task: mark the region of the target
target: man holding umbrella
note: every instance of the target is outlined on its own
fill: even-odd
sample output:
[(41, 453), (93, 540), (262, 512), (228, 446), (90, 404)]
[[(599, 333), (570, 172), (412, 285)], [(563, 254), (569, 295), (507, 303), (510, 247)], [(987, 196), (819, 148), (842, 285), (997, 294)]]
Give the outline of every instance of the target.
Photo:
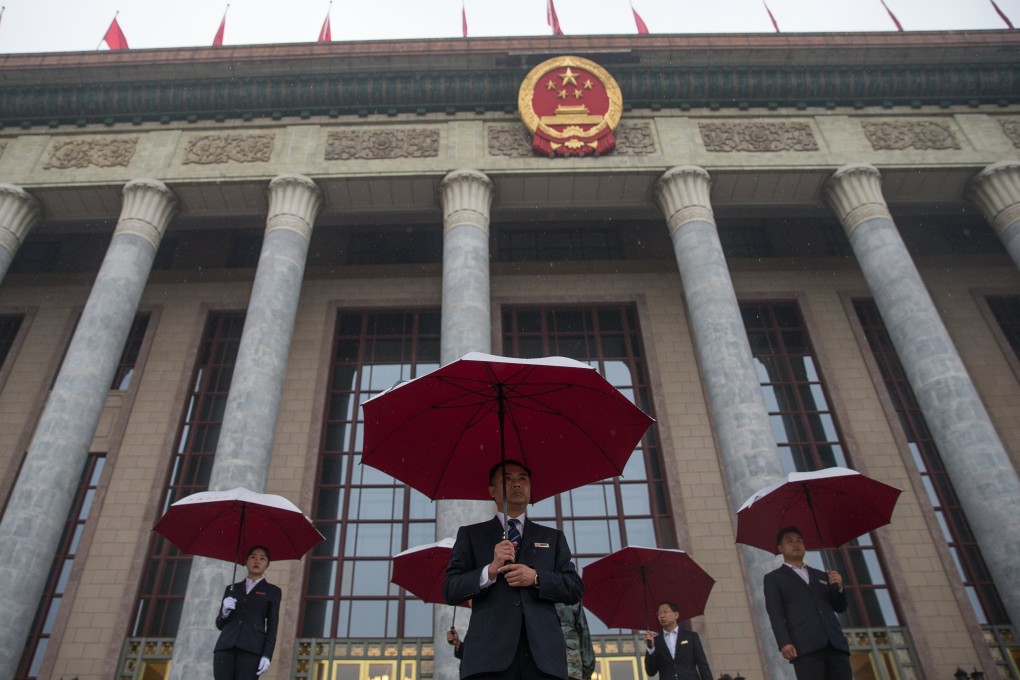
[(790, 526), (780, 529), (776, 537), (777, 551), (784, 557), (784, 565), (764, 576), (764, 591), (766, 607), (778, 647), (783, 657), (792, 663), (798, 680), (853, 680), (849, 649), (836, 614), (846, 611), (848, 604), (843, 590), (841, 574), (833, 570), (826, 572), (807, 566), (804, 561), (806, 551), (802, 534), (798, 528)]
[(532, 680), (568, 677), (565, 646), (555, 603), (573, 604), (579, 601), (583, 592), (583, 584), (571, 560), (571, 554), (563, 532), (528, 521), (524, 514), (531, 499), (531, 471), (518, 461), (507, 460), (494, 466), (489, 473), (489, 495), (496, 503), (497, 515), (489, 521), (459, 528), (443, 587), (443, 594), (448, 604), (455, 605), (472, 599), (472, 621), (464, 641), (460, 677), (481, 680), (488, 678)]

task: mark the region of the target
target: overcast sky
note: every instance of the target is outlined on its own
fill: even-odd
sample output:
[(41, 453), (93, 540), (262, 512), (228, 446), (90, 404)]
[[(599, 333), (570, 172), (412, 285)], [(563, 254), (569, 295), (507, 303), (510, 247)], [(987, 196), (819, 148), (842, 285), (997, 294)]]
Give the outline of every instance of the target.
[[(228, 4), (214, 0), (0, 0), (7, 7), (0, 21), (0, 53), (95, 50), (118, 9), (118, 20), (131, 48), (154, 48), (210, 45)], [(331, 7), (328, 0), (231, 0), (226, 19), (225, 45), (314, 42), (329, 9), (333, 41), (370, 40), (461, 36), (461, 0), (336, 0)], [(773, 31), (762, 0), (633, 0), (633, 5), (653, 33), (748, 33)], [(895, 28), (880, 0), (766, 0), (782, 32), (890, 31)], [(885, 0), (906, 31), (994, 29), (1006, 28), (989, 0)], [(546, 0), (465, 0), (470, 37), (550, 35), (546, 20)], [(554, 0), (561, 25), (567, 35), (636, 33), (628, 0)], [(1020, 0), (994, 0), (1015, 25), (1020, 27)]]

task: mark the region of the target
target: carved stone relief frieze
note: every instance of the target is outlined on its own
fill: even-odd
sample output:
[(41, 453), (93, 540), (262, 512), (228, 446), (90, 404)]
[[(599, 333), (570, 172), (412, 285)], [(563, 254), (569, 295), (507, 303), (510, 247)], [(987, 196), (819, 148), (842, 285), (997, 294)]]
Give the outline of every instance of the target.
[(1015, 148), (1020, 149), (1020, 118), (1002, 118), (998, 120), (1004, 133), (1010, 140)]
[(2, 159), (4, 152), (6, 148), (6, 143), (4, 142), (0, 142), (0, 159)]
[(419, 128), (407, 129), (349, 130), (328, 133), (326, 143), (325, 160), (372, 160), (406, 158), (425, 158), (438, 156), (439, 152), (440, 133), (437, 129)]
[(102, 168), (122, 166), (128, 166), (137, 146), (138, 138), (122, 138), (118, 139), (99, 139), (58, 141), (53, 144), (48, 158), (44, 165), (44, 169), (78, 169), (94, 166)]
[(900, 121), (872, 121), (862, 122), (862, 127), (869, 142), (874, 150), (940, 150), (961, 149), (960, 144), (948, 122), (928, 120), (902, 120)]
[(270, 161), (274, 143), (274, 135), (264, 134), (215, 134), (201, 136), (190, 140), (185, 150), (183, 164), (219, 164), (231, 162), (243, 163), (264, 162)]
[(488, 153), (493, 156), (526, 157), (532, 155), (532, 137), (523, 123), (507, 125), (493, 125), (488, 127), (487, 134)]
[(615, 153), (622, 155), (647, 155), (656, 153), (656, 146), (651, 124), (647, 122), (621, 122), (615, 130), (616, 142)]
[(799, 152), (816, 151), (820, 148), (810, 125), (803, 122), (710, 122), (698, 123), (705, 149), (711, 152), (771, 152), (792, 151)]

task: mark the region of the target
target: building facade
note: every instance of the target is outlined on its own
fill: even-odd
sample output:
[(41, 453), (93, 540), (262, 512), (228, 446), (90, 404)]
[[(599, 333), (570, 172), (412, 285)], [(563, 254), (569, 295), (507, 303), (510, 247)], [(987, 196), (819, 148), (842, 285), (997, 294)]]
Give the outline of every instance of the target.
[[(775, 680), (793, 676), (778, 656), (764, 612), (760, 580), (777, 558), (735, 543), (735, 511), (752, 492), (793, 471), (845, 465), (903, 489), (891, 524), (823, 557), (843, 573), (852, 604), (844, 618), (857, 678), (949, 678), (957, 671), (1020, 679), (1020, 566), (1020, 38), (1014, 30), (951, 33), (567, 37), (375, 42), (0, 56), (0, 597), (11, 614), (0, 631), (0, 678), (152, 679), (208, 676), (215, 609), (230, 566), (181, 554), (150, 530), (169, 503), (193, 492), (239, 485), (287, 496), (310, 515), (327, 539), (300, 562), (275, 562), (267, 575), (285, 591), (279, 641), (268, 679), (457, 678), (444, 635), (454, 612), (425, 604), (389, 583), (389, 557), (491, 513), (487, 504), (430, 500), (360, 462), (361, 401), (473, 350), (524, 357), (562, 355), (591, 363), (656, 419), (622, 476), (535, 504), (528, 515), (564, 529), (580, 567), (628, 544), (684, 549), (717, 580), (706, 613), (693, 621), (717, 673)], [(519, 86), (536, 65), (565, 54), (591, 59), (619, 83), (623, 106), (612, 152), (576, 157), (537, 155), (518, 111)], [(592, 615), (601, 680), (642, 678), (638, 634), (603, 627)]]

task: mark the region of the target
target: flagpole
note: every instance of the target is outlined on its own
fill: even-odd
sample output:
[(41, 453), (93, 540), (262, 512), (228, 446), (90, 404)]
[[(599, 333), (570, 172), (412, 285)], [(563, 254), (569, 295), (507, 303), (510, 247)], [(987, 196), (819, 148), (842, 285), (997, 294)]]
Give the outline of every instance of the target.
[[(96, 50), (98, 51), (102, 44), (106, 38), (106, 34), (104, 33), (103, 37), (102, 37), (97, 45)], [(113, 21), (116, 21), (117, 17), (118, 15), (119, 17), (119, 10), (115, 11), (115, 16)], [(111, 24), (112, 26), (112, 21)]]

